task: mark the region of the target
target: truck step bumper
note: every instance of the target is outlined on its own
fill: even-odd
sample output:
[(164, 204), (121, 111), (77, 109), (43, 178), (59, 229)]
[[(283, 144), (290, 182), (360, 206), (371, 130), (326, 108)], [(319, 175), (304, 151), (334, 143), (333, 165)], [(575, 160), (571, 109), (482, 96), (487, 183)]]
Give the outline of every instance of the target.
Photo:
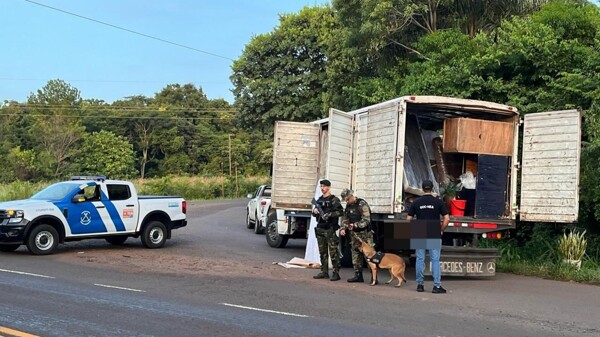
[[(497, 248), (478, 248), (442, 246), (440, 261), (441, 272), (442, 276), (456, 276), (479, 277), (491, 277), (495, 276), (496, 268), (496, 259), (499, 257)], [(431, 275), (431, 263), (429, 259), (429, 254), (425, 258), (425, 266), (424, 275)]]

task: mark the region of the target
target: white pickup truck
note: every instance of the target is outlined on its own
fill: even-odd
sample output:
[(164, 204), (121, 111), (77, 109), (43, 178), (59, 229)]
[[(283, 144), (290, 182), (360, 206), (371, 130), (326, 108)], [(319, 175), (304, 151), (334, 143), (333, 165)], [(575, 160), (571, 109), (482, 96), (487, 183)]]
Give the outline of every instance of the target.
[(256, 234), (262, 234), (264, 231), (264, 223), (266, 215), (266, 211), (269, 207), (271, 194), (271, 185), (260, 185), (254, 194), (248, 194), (246, 198), (250, 199), (248, 203), (247, 208), (246, 227), (250, 229), (254, 229)]
[(9, 252), (15, 250), (24, 243), (33, 255), (45, 255), (52, 254), (60, 243), (91, 238), (103, 238), (111, 244), (119, 245), (125, 242), (128, 237), (141, 237), (142, 244), (148, 248), (161, 248), (171, 236), (171, 230), (186, 226), (186, 202), (183, 198), (167, 196), (138, 196), (135, 187), (130, 181), (108, 180), (103, 176), (74, 176), (71, 181), (60, 182), (49, 186), (28, 199), (0, 203), (0, 252)]

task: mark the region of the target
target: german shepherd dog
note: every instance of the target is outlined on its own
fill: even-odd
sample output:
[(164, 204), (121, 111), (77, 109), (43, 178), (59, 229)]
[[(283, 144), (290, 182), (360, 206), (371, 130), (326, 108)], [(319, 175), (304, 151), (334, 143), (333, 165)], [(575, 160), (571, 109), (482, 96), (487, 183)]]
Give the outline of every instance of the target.
[(397, 255), (389, 253), (385, 253), (378, 264), (371, 262), (372, 258), (376, 256), (377, 252), (366, 242), (355, 236), (359, 244), (357, 248), (366, 258), (372, 274), (372, 279), (371, 286), (378, 284), (377, 279), (377, 268), (384, 269), (389, 269), (390, 273), (390, 278), (385, 284), (390, 284), (394, 278), (398, 278), (398, 283), (395, 287), (401, 287), (402, 282), (406, 282), (405, 273), (405, 263), (404, 259)]

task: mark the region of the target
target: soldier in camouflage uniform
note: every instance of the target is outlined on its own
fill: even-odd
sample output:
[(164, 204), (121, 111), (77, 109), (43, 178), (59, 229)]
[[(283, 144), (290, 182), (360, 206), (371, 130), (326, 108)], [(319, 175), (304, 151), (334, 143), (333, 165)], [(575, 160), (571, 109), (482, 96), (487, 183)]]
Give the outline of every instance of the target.
[(313, 214), (317, 219), (317, 226), (315, 230), (320, 256), (321, 268), (321, 272), (312, 278), (319, 279), (329, 279), (328, 268), (328, 262), (330, 256), (332, 263), (334, 269), (330, 281), (336, 281), (340, 280), (339, 271), (341, 265), (340, 258), (338, 251), (339, 238), (336, 236), (336, 232), (339, 227), (338, 219), (343, 213), (343, 208), (340, 199), (330, 193), (330, 188), (331, 184), (329, 180), (323, 179), (320, 184), (322, 195), (317, 201), (323, 213), (321, 214), (317, 206), (313, 210)]
[(364, 282), (362, 271), (364, 263), (364, 258), (362, 253), (353, 248), (359, 243), (357, 237), (374, 247), (371, 228), (370, 209), (368, 203), (364, 200), (356, 197), (351, 189), (344, 189), (340, 195), (347, 202), (342, 221), (342, 228), (340, 232), (341, 237), (353, 233), (357, 235), (351, 235), (352, 248), (352, 260), (355, 276), (347, 280), (347, 282)]

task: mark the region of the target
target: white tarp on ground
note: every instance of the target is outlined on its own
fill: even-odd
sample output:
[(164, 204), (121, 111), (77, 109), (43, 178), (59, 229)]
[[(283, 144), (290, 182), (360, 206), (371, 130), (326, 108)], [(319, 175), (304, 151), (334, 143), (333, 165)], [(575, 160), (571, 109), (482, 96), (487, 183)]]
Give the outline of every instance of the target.
[(318, 269), (320, 268), (320, 264), (311, 262), (304, 259), (299, 258), (295, 257), (290, 260), (291, 261), (285, 262), (274, 262), (274, 264), (276, 264), (286, 268), (303, 268)]

